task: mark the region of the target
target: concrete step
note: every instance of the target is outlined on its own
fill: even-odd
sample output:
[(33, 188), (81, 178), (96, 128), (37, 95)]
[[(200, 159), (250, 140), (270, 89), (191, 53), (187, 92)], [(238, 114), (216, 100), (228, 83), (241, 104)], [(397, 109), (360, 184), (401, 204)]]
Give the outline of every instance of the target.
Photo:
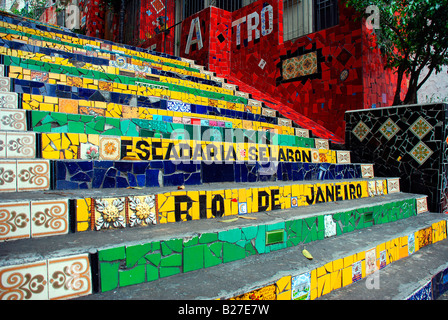
[[(175, 275), (154, 281), (78, 298), (82, 300), (175, 300), (179, 299), (192, 300), (229, 299), (275, 284), (282, 293), (276, 294), (275, 299), (291, 299), (291, 286), (287, 284), (289, 278), (309, 272), (315, 275), (324, 272), (319, 276), (330, 278), (328, 267), (331, 263), (363, 252), (393, 240), (432, 226), (440, 222), (445, 222), (446, 216), (438, 213), (426, 213), (403, 220), (376, 226), (343, 235), (288, 248), (262, 255), (256, 255), (240, 260), (208, 268)], [(380, 271), (380, 287), (386, 288), (384, 280), (390, 279), (385, 275), (396, 269), (394, 264), (401, 265), (408, 260), (421, 262), (420, 257), (430, 256), (441, 261), (447, 256), (447, 239), (419, 249), (409, 257), (396, 261), (390, 260), (387, 266)], [(363, 299), (375, 294), (379, 294), (379, 290), (369, 290), (361, 280), (342, 289), (335, 289), (333, 297), (330, 293), (322, 296), (318, 289), (323, 290), (327, 284), (320, 284), (320, 277), (317, 281), (312, 279), (310, 283), (319, 282), (319, 288), (312, 288), (311, 296), (315, 298), (319, 296), (323, 298), (340, 297), (345, 297), (349, 299)], [(399, 299), (406, 298), (415, 288), (411, 282), (395, 288), (396, 294), (390, 297)], [(412, 281), (401, 268), (401, 276), (397, 277), (396, 281)], [(301, 252), (304, 247), (314, 256), (312, 260), (305, 258)], [(417, 276), (426, 277), (431, 273), (426, 273), (427, 269), (422, 268)], [(417, 271), (422, 264), (411, 266), (407, 270)], [(441, 252), (441, 257), (437, 257), (437, 252)], [(352, 293), (344, 295), (347, 290)]]
[(369, 278), (364, 278), (357, 282), (345, 287), (320, 297), (318, 300), (440, 300), (446, 300), (448, 287), (447, 277), (448, 271), (448, 240), (445, 240), (426, 246), (409, 256), (395, 262), (386, 268), (379, 270)]

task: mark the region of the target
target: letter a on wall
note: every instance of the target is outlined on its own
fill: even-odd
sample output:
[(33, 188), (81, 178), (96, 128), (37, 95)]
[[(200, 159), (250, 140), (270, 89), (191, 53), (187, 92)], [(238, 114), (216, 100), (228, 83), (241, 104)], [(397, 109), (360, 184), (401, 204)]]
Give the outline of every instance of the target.
[[(203, 48), (202, 36), (201, 31), (199, 17), (195, 18), (191, 21), (191, 22), (189, 34), (185, 50), (185, 54), (189, 54), (190, 48), (193, 44), (197, 43), (198, 49), (199, 50)], [(193, 40), (193, 34), (195, 34), (197, 38)]]

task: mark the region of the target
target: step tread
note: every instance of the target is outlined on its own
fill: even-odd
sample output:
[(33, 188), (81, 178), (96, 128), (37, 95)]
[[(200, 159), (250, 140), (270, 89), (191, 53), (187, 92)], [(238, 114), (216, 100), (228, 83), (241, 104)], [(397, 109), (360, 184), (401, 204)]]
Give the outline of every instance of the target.
[[(424, 286), (436, 274), (448, 268), (448, 240), (446, 239), (431, 245), (426, 246), (409, 256), (395, 262), (385, 268), (378, 271), (377, 278), (378, 289), (372, 288), (373, 284), (373, 280), (366, 278), (338, 290), (335, 290), (317, 299), (320, 300), (405, 300), (412, 294)], [(370, 289), (366, 286), (371, 285)]]
[(111, 230), (78, 232), (49, 237), (24, 239), (4, 242), (0, 245), (0, 265), (11, 265), (37, 261), (51, 257), (59, 257), (80, 254), (88, 252), (94, 253), (100, 248), (109, 248), (126, 243), (130, 245), (161, 240), (166, 240), (183, 237), (190, 237), (197, 234), (226, 230), (240, 227), (274, 223), (306, 217), (347, 211), (362, 207), (370, 206), (420, 197), (420, 195), (403, 193), (392, 194), (354, 200), (347, 200), (339, 202), (321, 203), (310, 206), (305, 206), (281, 210), (246, 214), (250, 217), (256, 217), (256, 220), (240, 219), (231, 223), (222, 223), (218, 220), (234, 218), (234, 216), (212, 219), (205, 219), (156, 225), (147, 227), (128, 228)]
[[(245, 259), (223, 264), (209, 268), (176, 275), (154, 281), (81, 297), (80, 300), (151, 300), (155, 299), (160, 300), (193, 300), (228, 299), (268, 285), (278, 280), (283, 276), (296, 275), (308, 272), (329, 262), (369, 249), (386, 241), (400, 236), (404, 236), (446, 218), (446, 215), (435, 213), (427, 213), (396, 222), (380, 225), (335, 237), (309, 243), (305, 247), (313, 256), (313, 260), (306, 259), (301, 252), (303, 245), (272, 252), (268, 254), (251, 256)], [(448, 241), (444, 240), (442, 246), (448, 248)], [(394, 265), (390, 264), (383, 271)], [(353, 300), (361, 298), (352, 296)], [(448, 249), (444, 256), (448, 256)]]

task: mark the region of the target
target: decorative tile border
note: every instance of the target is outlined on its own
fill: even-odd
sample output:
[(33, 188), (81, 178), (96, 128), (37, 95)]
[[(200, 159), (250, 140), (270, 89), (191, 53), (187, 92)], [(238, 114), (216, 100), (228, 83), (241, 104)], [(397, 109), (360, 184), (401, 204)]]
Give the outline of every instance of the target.
[(76, 297), (88, 295), (92, 293), (92, 278), (89, 257), (87, 253), (82, 255), (62, 257), (45, 260), (26, 264), (0, 267), (0, 300), (47, 300), (68, 299)]
[(25, 191), (40, 191), (49, 190), (50, 186), (50, 164), (49, 160), (33, 160), (10, 160), (0, 161), (0, 192)]
[(32, 238), (66, 234), (70, 231), (68, 230), (69, 222), (69, 206), (67, 198), (62, 200), (43, 201), (45, 200), (35, 201), (26, 201), (20, 202), (0, 203), (0, 241), (13, 240), (25, 238)]

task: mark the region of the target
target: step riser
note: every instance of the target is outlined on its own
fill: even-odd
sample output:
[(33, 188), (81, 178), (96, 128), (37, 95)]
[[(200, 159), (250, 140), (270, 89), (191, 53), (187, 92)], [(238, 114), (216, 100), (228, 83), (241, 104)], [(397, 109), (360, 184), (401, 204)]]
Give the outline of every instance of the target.
[[(0, 241), (11, 240), (33, 237), (48, 236), (91, 230), (117, 229), (158, 224), (224, 217), (236, 217), (247, 214), (268, 211), (275, 211), (327, 202), (351, 200), (378, 196), (384, 194), (399, 192), (397, 181), (376, 179), (371, 181), (312, 184), (294, 184), (282, 187), (245, 187), (237, 189), (227, 189), (207, 191), (176, 191), (156, 193), (136, 193), (128, 196), (88, 197), (69, 198), (58, 194), (56, 199), (23, 201), (4, 201), (0, 203), (5, 215), (2, 220), (7, 227), (0, 236)], [(418, 214), (427, 210), (426, 197), (417, 199)], [(32, 227), (36, 223), (40, 228)], [(109, 215), (113, 211), (115, 215)], [(52, 223), (57, 220), (57, 224)]]

